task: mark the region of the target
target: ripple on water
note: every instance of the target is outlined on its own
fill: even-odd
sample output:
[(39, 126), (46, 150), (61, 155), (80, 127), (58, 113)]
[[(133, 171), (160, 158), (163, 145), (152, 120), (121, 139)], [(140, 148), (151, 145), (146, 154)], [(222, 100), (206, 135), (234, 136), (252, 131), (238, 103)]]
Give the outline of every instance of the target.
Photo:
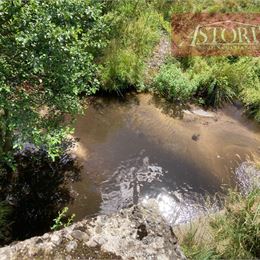
[[(155, 206), (168, 223), (172, 225), (175, 225), (186, 222), (195, 217), (215, 211), (218, 209), (217, 203), (210, 203), (210, 208), (205, 198), (206, 197), (201, 194), (191, 191), (191, 187), (182, 187), (182, 189), (171, 192), (167, 191), (164, 187), (158, 188), (159, 187), (158, 183), (163, 181), (164, 174), (165, 172), (162, 167), (150, 164), (148, 157), (141, 153), (139, 157), (122, 162), (118, 168), (109, 179), (103, 182), (101, 190), (102, 197), (101, 210), (101, 214), (110, 214), (119, 210), (130, 206), (137, 203), (141, 203), (146, 206)], [(149, 191), (144, 187), (149, 185)]]
[[(179, 223), (184, 222), (194, 216), (209, 211), (205, 199), (209, 194), (213, 195), (221, 190), (222, 183), (233, 186), (241, 182), (241, 187), (247, 188), (248, 182), (242, 171), (245, 166), (237, 167), (247, 159), (248, 154), (255, 153), (260, 145), (260, 129), (241, 115), (242, 111), (232, 106), (213, 112), (206, 112), (195, 107), (175, 109), (173, 105), (159, 98), (155, 98), (148, 94), (137, 95), (133, 94), (123, 102), (116, 99), (100, 98), (91, 103), (85, 115), (78, 118), (75, 136), (80, 138), (80, 146), (82, 150), (82, 159), (84, 166), (81, 183), (73, 183), (73, 188), (79, 195), (71, 206), (71, 212), (75, 213), (78, 221), (89, 214), (111, 213), (135, 203), (153, 201), (157, 203), (160, 211), (170, 223)], [(234, 179), (234, 170), (237, 174)]]

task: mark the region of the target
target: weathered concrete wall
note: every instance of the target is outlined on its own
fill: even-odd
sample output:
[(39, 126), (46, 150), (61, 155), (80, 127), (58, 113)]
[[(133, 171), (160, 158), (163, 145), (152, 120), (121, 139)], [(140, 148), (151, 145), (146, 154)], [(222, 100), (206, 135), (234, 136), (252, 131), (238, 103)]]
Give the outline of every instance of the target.
[(0, 249), (0, 260), (11, 259), (93, 259), (167, 259), (171, 260), (178, 259), (185, 259), (179, 248), (176, 238), (172, 230), (157, 213), (154, 208), (146, 208), (142, 206), (135, 206), (131, 208), (122, 210), (111, 216), (102, 216), (89, 220), (84, 220), (62, 230), (51, 233), (47, 233), (40, 237), (36, 237), (1, 248)]

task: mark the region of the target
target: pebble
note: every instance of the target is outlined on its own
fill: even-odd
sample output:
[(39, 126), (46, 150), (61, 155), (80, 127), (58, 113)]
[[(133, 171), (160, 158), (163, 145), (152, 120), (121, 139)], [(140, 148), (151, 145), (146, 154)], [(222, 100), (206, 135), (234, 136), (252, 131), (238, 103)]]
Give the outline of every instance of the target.
[(96, 247), (98, 244), (93, 240), (88, 241), (86, 244), (88, 247)]
[(66, 247), (66, 251), (69, 253), (75, 250), (76, 250), (77, 246), (77, 242), (75, 241), (71, 241), (67, 243)]
[(47, 233), (46, 233), (41, 237), (44, 239), (48, 239), (50, 235)]
[(102, 229), (101, 226), (97, 225), (95, 229), (95, 231), (97, 234), (101, 234), (102, 233)]
[(56, 245), (60, 245), (62, 241), (62, 237), (58, 236), (57, 234), (53, 234), (51, 238), (51, 242), (55, 244)]

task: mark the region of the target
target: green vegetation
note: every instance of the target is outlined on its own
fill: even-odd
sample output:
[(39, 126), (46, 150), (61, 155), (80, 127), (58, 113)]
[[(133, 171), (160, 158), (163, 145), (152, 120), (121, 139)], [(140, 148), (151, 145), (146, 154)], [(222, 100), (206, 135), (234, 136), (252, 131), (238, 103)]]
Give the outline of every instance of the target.
[(169, 100), (173, 100), (183, 102), (189, 100), (194, 93), (195, 87), (195, 85), (183, 71), (175, 64), (165, 64), (161, 69), (157, 76), (155, 77), (154, 82), (157, 91)]
[(143, 86), (144, 82), (145, 64), (148, 58), (151, 54), (155, 45), (158, 41), (163, 30), (169, 28), (168, 23), (164, 20), (160, 10), (164, 4), (165, 0), (160, 1), (156, 0), (149, 1), (141, 0), (115, 0), (110, 2), (105, 1), (107, 12), (106, 16), (109, 21), (111, 33), (110, 37), (110, 41), (107, 47), (104, 51), (104, 56), (101, 60), (103, 67), (100, 72), (104, 90), (111, 91), (115, 91), (119, 93), (130, 87), (139, 88)]
[(10, 162), (13, 148), (21, 149), (24, 143), (31, 142), (38, 146), (44, 145), (53, 158), (58, 155), (58, 149), (61, 142), (71, 129), (64, 125), (64, 114), (68, 113), (72, 115), (81, 112), (81, 107), (79, 94), (83, 92), (87, 94), (92, 94), (96, 92), (98, 87), (97, 72), (97, 66), (94, 61), (98, 51), (105, 43), (106, 27), (102, 14), (101, 5), (93, 1), (79, 0), (66, 1), (52, 0), (50, 5), (47, 1), (34, 0), (26, 1), (19, 0), (15, 1), (0, 1), (0, 21), (1, 25), (0, 32), (0, 108), (1, 112), (0, 123), (1, 130), (0, 137), (0, 161)]
[(53, 227), (52, 225), (51, 230), (56, 231), (65, 227), (67, 227), (71, 225), (73, 221), (74, 217), (75, 219), (75, 214), (73, 214), (69, 217), (67, 217), (68, 207), (64, 207), (61, 211), (58, 212), (58, 216), (53, 220), (54, 222)]
[[(185, 103), (193, 102), (206, 107), (217, 108), (228, 102), (239, 100), (243, 103), (246, 111), (249, 116), (260, 122), (260, 65), (259, 58), (245, 57), (214, 57), (206, 58), (190, 57), (175, 59), (168, 59), (163, 66), (154, 69), (152, 82), (146, 80), (147, 72), (147, 62), (152, 56), (155, 47), (163, 34), (170, 38), (170, 25), (172, 14), (176, 12), (197, 12), (206, 11), (213, 12), (260, 11), (260, 3), (256, 1), (236, 0), (221, 1), (215, 0), (101, 0), (1, 0), (0, 5), (0, 179), (0, 242), (10, 232), (9, 225), (15, 224), (13, 230), (20, 233), (13, 236), (21, 239), (37, 233), (38, 231), (19, 230), (33, 221), (35, 229), (42, 225), (43, 231), (47, 231), (52, 220), (70, 199), (69, 195), (65, 187), (68, 181), (67, 172), (73, 172), (74, 164), (69, 159), (69, 171), (60, 160), (68, 157), (63, 147), (68, 134), (73, 132), (72, 123), (75, 116), (83, 111), (82, 96), (94, 95), (99, 91), (121, 94), (129, 90), (148, 90), (163, 96), (171, 102)], [(255, 242), (244, 240), (245, 245), (250, 244), (244, 250), (253, 254)], [(62, 210), (54, 225), (54, 230), (62, 225), (61, 220), (64, 214)], [(249, 233), (251, 227), (245, 226)], [(223, 250), (223, 257), (228, 255)], [(1, 228), (6, 225), (7, 231)], [(8, 218), (12, 219), (7, 223)]]
[(186, 102), (194, 102), (207, 107), (217, 108), (222, 106), (227, 103), (231, 103), (238, 99), (244, 103), (247, 114), (260, 123), (260, 63), (258, 58), (238, 58), (234, 61), (229, 57), (225, 58), (221, 57), (212, 57), (208, 58), (194, 57), (195, 58), (177, 60), (171, 59), (166, 65), (162, 66), (154, 80), (153, 85), (153, 90), (167, 98), (168, 100)]
[(237, 96), (237, 87), (234, 81), (234, 77), (233, 72), (236, 70), (232, 67), (236, 65), (231, 64), (226, 60), (222, 59), (218, 59), (209, 59), (208, 60), (198, 59), (194, 60), (193, 65), (188, 71), (196, 87), (196, 98), (199, 98), (202, 104), (206, 105), (208, 107), (219, 107), (226, 103), (231, 103)]
[(255, 189), (249, 193), (246, 197), (242, 196), (238, 191), (230, 191), (229, 195), (225, 198), (224, 213), (214, 216), (210, 221), (212, 240), (208, 240), (207, 238), (197, 238), (196, 235), (197, 229), (187, 232), (182, 242), (182, 246), (187, 257), (191, 259), (255, 259), (260, 257), (260, 189)]

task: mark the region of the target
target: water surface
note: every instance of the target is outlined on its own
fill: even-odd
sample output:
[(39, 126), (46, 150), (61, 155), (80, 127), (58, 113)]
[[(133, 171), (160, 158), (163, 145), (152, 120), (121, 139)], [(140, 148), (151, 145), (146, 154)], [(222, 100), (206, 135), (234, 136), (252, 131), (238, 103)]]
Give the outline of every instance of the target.
[(217, 112), (205, 113), (197, 108), (192, 107), (181, 112), (172, 105), (161, 99), (147, 94), (130, 94), (123, 100), (112, 98), (95, 98), (90, 104), (85, 114), (77, 118), (75, 136), (80, 138), (79, 146), (77, 152), (84, 167), (81, 182), (75, 183), (72, 187), (76, 196), (74, 203), (70, 206), (70, 210), (76, 214), (78, 220), (90, 215), (101, 213), (107, 214), (141, 201), (147, 202), (152, 197), (159, 203), (162, 214), (172, 223), (183, 222), (204, 208), (204, 197), (221, 191), (221, 185), (226, 184), (232, 186), (236, 185), (234, 174), (235, 169), (244, 161), (253, 155), (259, 155), (260, 139), (260, 130), (258, 126), (244, 117), (241, 109), (230, 105)]

